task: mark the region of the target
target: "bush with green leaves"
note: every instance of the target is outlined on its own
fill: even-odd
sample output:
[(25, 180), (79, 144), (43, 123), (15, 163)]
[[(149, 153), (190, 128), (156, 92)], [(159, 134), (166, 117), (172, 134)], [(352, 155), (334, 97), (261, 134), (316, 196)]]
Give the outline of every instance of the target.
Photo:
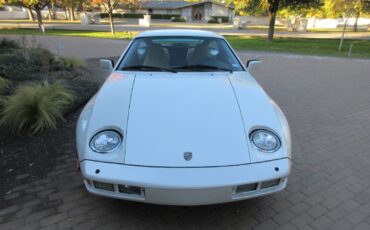
[(73, 93), (58, 83), (50, 84), (46, 82), (40, 83), (34, 83), (23, 85), (16, 89), (13, 95), (6, 97), (1, 102), (2, 111), (0, 113), (0, 124), (9, 127), (15, 132), (19, 132), (27, 130), (33, 133), (48, 129), (55, 129), (58, 121), (63, 120), (63, 116), (66, 110), (72, 105), (74, 97)]
[(25, 55), (27, 67), (34, 70), (39, 69), (42, 71), (52, 71), (55, 65), (55, 56), (48, 50), (41, 48), (31, 48), (27, 49), (24, 49), (24, 57)]
[(16, 78), (16, 76), (18, 76), (19, 69), (21, 68), (22, 64), (26, 62), (25, 58), (23, 54), (18, 52), (14, 52), (12, 53), (6, 53), (0, 54), (0, 76), (1, 74), (4, 78), (11, 79)]
[(218, 24), (219, 23), (218, 19), (211, 17), (212, 18), (208, 20), (207, 23), (213, 23)]
[(57, 59), (57, 66), (61, 69), (73, 69), (83, 67), (85, 64), (83, 60), (74, 57), (64, 56), (59, 56)]
[(0, 77), (0, 95), (9, 95), (11, 92), (13, 87), (13, 83), (10, 80)]
[(65, 81), (65, 87), (70, 90), (76, 93), (74, 94), (79, 96), (75, 98), (75, 99), (72, 106), (70, 107), (68, 112), (75, 110), (84, 105), (98, 90), (100, 86), (100, 83), (96, 81), (89, 79), (80, 77), (71, 80)]
[(209, 23), (224, 23), (229, 21), (229, 18), (226, 16), (213, 16), (206, 22)]
[(6, 38), (2, 38), (0, 41), (0, 53), (3, 53), (8, 52), (15, 49), (19, 49), (20, 47), (18, 43), (18, 42)]
[(175, 22), (186, 22), (186, 19), (182, 17), (175, 17), (170, 21)]
[(229, 17), (227, 16), (212, 16), (212, 18), (218, 21), (218, 19), (222, 19), (221, 20), (223, 23), (228, 22), (229, 22)]
[(20, 81), (25, 80), (39, 80), (35, 75), (49, 71), (53, 71), (56, 67), (56, 61), (54, 55), (50, 51), (40, 48), (30, 48), (24, 49), (13, 50), (13, 52), (5, 53), (0, 54), (0, 73), (3, 77), (8, 79)]

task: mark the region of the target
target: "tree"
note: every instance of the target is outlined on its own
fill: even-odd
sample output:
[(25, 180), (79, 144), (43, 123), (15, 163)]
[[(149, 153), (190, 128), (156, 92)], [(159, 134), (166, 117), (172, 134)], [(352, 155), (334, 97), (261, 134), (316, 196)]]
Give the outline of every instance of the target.
[[(341, 39), (340, 42), (338, 49), (339, 53), (341, 51), (343, 46), (346, 29), (348, 25), (349, 19), (352, 17), (356, 17), (356, 24), (361, 11), (366, 8), (369, 3), (369, 0), (325, 0), (324, 8), (327, 13), (327, 16), (332, 16), (336, 17), (339, 16), (343, 18), (344, 22)], [(354, 26), (357, 27), (357, 25)]]
[(35, 18), (32, 11), (32, 7), (27, 7), (27, 10), (30, 22), (31, 21), (35, 21)]
[(235, 1), (232, 0), (228, 2), (233, 4), (235, 8), (235, 13), (238, 15), (246, 15), (263, 16), (267, 16), (267, 1), (246, 0), (244, 0), (240, 1), (234, 0)]
[(370, 12), (370, 0), (353, 0), (349, 1), (343, 0), (325, 0), (325, 3), (323, 7), (324, 11), (328, 17), (341, 17), (345, 19), (350, 17), (354, 17), (355, 19), (354, 27), (354, 31), (357, 31), (358, 24), (358, 20), (361, 15), (361, 14)]
[(137, 1), (133, 0), (92, 0), (92, 2), (93, 4), (104, 8), (105, 12), (107, 12), (109, 16), (110, 25), (110, 29), (112, 34), (115, 34), (114, 22), (113, 17), (113, 12), (116, 7), (119, 6), (123, 8), (128, 8), (133, 6)]
[(39, 27), (42, 32), (45, 32), (44, 29), (41, 12), (42, 8), (43, 9), (51, 3), (51, 0), (0, 0), (0, 3), (4, 4), (15, 5), (21, 6), (26, 8), (32, 11), (33, 10), (35, 11), (37, 16), (38, 24)]
[(362, 13), (369, 13), (370, 11), (370, 0), (355, 0), (356, 3), (355, 8), (355, 18), (354, 31), (357, 32), (358, 30), (358, 20)]
[(81, 7), (85, 0), (58, 0), (57, 3), (59, 5), (63, 7), (66, 11), (68, 10), (69, 19), (72, 21), (76, 20), (75, 19), (75, 10), (80, 7)]
[(275, 23), (276, 17), (277, 14), (279, 9), (284, 8), (292, 8), (290, 9), (318, 6), (321, 4), (321, 0), (235, 0), (233, 1), (234, 5), (238, 6), (245, 5), (244, 10), (248, 12), (257, 12), (255, 11), (264, 6), (266, 9), (269, 17), (269, 21), (268, 40), (271, 41), (273, 40)]

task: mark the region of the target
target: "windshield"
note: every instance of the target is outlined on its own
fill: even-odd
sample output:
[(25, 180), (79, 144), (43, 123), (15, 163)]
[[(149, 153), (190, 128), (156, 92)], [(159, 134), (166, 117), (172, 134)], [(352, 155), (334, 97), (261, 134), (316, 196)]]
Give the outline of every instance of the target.
[(189, 71), (242, 71), (243, 69), (239, 62), (225, 41), (221, 38), (205, 37), (186, 37), (175, 36), (171, 37), (146, 37), (138, 38), (134, 40), (120, 64), (118, 70), (160, 71), (182, 72)]

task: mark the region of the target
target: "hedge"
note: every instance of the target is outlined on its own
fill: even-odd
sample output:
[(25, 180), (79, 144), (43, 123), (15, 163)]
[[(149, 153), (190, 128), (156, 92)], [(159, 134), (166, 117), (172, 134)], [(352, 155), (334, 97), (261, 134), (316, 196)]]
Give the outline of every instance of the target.
[(229, 22), (229, 17), (225, 16), (212, 16), (211, 19), (208, 20), (208, 23), (218, 23), (218, 19), (221, 19), (223, 23), (224, 22)]
[[(113, 13), (113, 18), (143, 18), (144, 16), (144, 14), (125, 13)], [(172, 14), (149, 14), (151, 15), (151, 19), (166, 19), (168, 20), (175, 17), (180, 17), (180, 15)], [(100, 16), (102, 18), (109, 18), (109, 14), (107, 13), (101, 13)]]

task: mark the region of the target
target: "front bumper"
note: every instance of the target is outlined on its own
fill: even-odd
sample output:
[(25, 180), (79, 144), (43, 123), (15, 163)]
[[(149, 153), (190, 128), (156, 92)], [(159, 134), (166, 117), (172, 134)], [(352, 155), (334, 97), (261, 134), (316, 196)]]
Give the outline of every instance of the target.
[[(283, 190), (286, 186), (291, 167), (291, 161), (287, 158), (277, 160), (244, 165), (221, 167), (183, 168), (150, 167), (134, 166), (85, 160), (80, 163), (81, 169), (86, 189), (90, 192), (94, 194), (108, 197), (149, 203), (171, 205), (200, 205), (221, 203), (241, 200), (269, 194)], [(119, 191), (119, 185), (134, 186), (142, 189), (142, 195), (123, 193)], [(94, 187), (94, 182), (107, 183), (112, 185), (113, 190), (111, 191), (101, 189)], [(237, 186), (248, 185), (256, 186), (252, 189), (242, 192), (238, 191)], [(277, 184), (267, 187), (264, 185), (273, 180), (278, 180)]]

